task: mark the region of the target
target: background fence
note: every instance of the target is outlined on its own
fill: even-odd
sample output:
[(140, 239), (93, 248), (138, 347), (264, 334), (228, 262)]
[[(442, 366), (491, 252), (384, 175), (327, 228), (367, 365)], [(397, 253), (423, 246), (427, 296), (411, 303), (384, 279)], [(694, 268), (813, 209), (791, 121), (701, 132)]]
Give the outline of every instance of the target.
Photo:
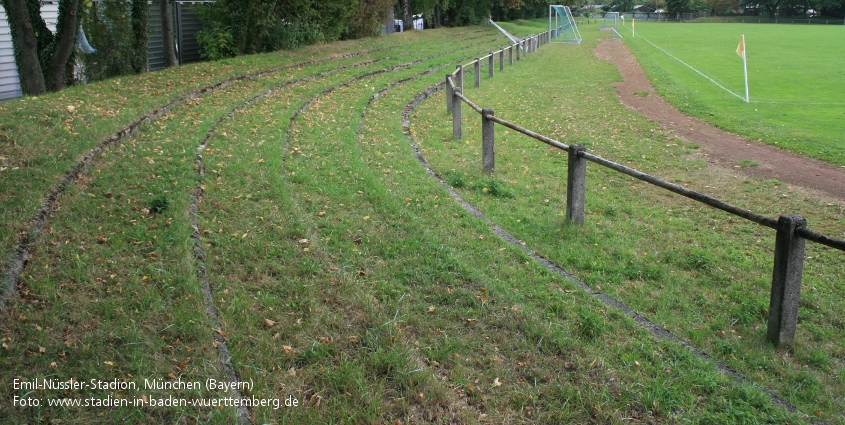
[(558, 30), (552, 30), (533, 35), (467, 64), (458, 66), (456, 70), (446, 76), (446, 108), (452, 115), (453, 139), (462, 139), (462, 105), (465, 104), (481, 116), (482, 148), (482, 166), (484, 171), (491, 173), (495, 170), (495, 125), (499, 124), (554, 147), (568, 152), (566, 208), (566, 221), (576, 225), (583, 224), (585, 218), (586, 170), (588, 161), (627, 175), (753, 222), (776, 231), (774, 261), (767, 328), (767, 338), (776, 345), (791, 344), (795, 338), (804, 261), (805, 240), (809, 240), (845, 252), (845, 242), (810, 230), (805, 219), (798, 215), (784, 215), (774, 219), (692, 190), (589, 153), (583, 146), (578, 144), (568, 145), (505, 120), (496, 116), (493, 109), (480, 107), (464, 95), (464, 73), (471, 67), (474, 79), (474, 87), (480, 87), (482, 64), (487, 63), (489, 78), (494, 77), (494, 61), (498, 55), (500, 71), (504, 69), (504, 55), (507, 50), (509, 64), (513, 66), (514, 50), (516, 59), (520, 60), (520, 51), (529, 54), (553, 39)]

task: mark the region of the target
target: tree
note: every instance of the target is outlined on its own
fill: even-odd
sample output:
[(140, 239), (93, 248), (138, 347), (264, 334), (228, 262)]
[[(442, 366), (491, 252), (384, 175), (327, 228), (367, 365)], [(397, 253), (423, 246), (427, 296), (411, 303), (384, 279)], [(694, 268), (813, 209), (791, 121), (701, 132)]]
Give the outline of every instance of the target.
[(173, 41), (171, 10), (171, 2), (168, 0), (159, 0), (159, 14), (161, 21), (162, 28), (163, 48), (165, 63), (165, 67), (175, 66), (177, 63)]
[(132, 47), (132, 70), (136, 73), (144, 72), (148, 70), (147, 44), (148, 44), (147, 30), (149, 15), (149, 8), (147, 0), (132, 0), (131, 7), (131, 30), (133, 38)]
[(402, 17), (403, 25), (403, 30), (405, 31), (413, 29), (413, 21), (411, 13), (410, 4), (410, 0), (401, 0)]
[(348, 26), (343, 38), (359, 38), (373, 36), (379, 34), (383, 26), (390, 14), (393, 8), (393, 0), (360, 0), (360, 4), (352, 13), (349, 19)]
[(30, 18), (27, 6), (24, 0), (3, 0), (3, 6), (6, 11), (12, 35), (14, 54), (19, 71), (21, 86), (24, 93), (32, 95), (39, 95), (47, 92), (38, 54), (36, 34)]
[[(18, 66), (22, 89), (28, 94), (38, 95), (47, 91), (57, 91), (64, 88), (77, 35), (78, 25), (79, 0), (60, 0), (56, 34), (50, 32), (40, 14), (40, 0), (3, 0), (4, 7), (9, 17), (16, 62)], [(38, 58), (39, 66), (34, 66), (33, 56)]]
[(687, 11), (689, 4), (689, 0), (666, 0), (667, 8), (667, 12), (671, 14), (683, 13), (683, 12)]
[(46, 70), (42, 69), (45, 74), (46, 84), (49, 91), (60, 91), (65, 85), (66, 66), (67, 67), (76, 42), (79, 5), (79, 0), (62, 0), (59, 4), (59, 14), (54, 41), (47, 50), (51, 55), (50, 67)]

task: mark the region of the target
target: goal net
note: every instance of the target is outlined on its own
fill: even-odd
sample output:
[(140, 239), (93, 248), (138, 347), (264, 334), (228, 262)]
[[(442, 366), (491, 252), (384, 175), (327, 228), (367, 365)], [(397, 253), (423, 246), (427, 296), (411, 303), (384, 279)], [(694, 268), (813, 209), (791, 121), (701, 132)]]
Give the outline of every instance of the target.
[(619, 12), (607, 12), (605, 17), (599, 29), (603, 31), (610, 31), (610, 29), (618, 30)]
[(580, 44), (582, 39), (576, 23), (569, 7), (560, 5), (550, 5), (549, 14), (549, 30), (552, 35), (552, 43), (571, 44)]

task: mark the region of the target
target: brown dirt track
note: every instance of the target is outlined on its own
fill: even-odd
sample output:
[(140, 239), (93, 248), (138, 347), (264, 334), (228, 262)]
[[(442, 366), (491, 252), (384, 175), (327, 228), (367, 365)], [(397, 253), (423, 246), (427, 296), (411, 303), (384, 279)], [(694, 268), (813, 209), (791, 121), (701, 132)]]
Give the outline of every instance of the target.
[[(606, 39), (595, 48), (595, 56), (617, 66), (624, 82), (617, 84), (617, 96), (623, 104), (657, 122), (677, 137), (702, 146), (708, 154), (704, 157), (715, 165), (731, 168), (742, 160), (757, 161), (758, 166), (741, 168), (742, 172), (757, 178), (774, 178), (786, 183), (815, 190), (838, 200), (845, 200), (845, 168), (839, 167), (757, 142), (744, 139), (696, 119), (684, 115), (656, 93), (643, 70), (629, 50), (617, 39)], [(648, 96), (638, 96), (635, 92), (647, 92)]]

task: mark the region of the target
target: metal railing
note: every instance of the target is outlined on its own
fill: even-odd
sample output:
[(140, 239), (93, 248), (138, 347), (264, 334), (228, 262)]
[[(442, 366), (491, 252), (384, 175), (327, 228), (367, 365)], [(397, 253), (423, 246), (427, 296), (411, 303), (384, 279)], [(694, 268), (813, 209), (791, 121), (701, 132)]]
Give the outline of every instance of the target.
[[(459, 65), (456, 70), (446, 76), (446, 109), (452, 114), (453, 134), (454, 139), (462, 139), (462, 102), (481, 115), (482, 123), (482, 163), (484, 171), (491, 172), (495, 169), (495, 124), (499, 124), (554, 147), (568, 152), (566, 220), (577, 225), (583, 224), (586, 187), (586, 165), (588, 161), (613, 170), (755, 223), (776, 230), (774, 262), (767, 332), (767, 338), (776, 345), (790, 344), (795, 340), (804, 257), (805, 239), (845, 252), (845, 240), (837, 239), (808, 229), (806, 220), (798, 215), (784, 215), (774, 219), (670, 182), (590, 153), (581, 144), (568, 145), (495, 116), (493, 109), (479, 107), (463, 94), (463, 80), (464, 68), (473, 67), (475, 87), (480, 87), (480, 61), (489, 60), (489, 76), (493, 77), (493, 62), (496, 54), (500, 55), (500, 69), (503, 69), (504, 50), (508, 50), (511, 65), (513, 65), (513, 49), (523, 45), (525, 54), (533, 53), (540, 46), (549, 42), (555, 36), (554, 31), (547, 31), (524, 39), (499, 51), (464, 65)], [(518, 61), (520, 48), (515, 50)]]

